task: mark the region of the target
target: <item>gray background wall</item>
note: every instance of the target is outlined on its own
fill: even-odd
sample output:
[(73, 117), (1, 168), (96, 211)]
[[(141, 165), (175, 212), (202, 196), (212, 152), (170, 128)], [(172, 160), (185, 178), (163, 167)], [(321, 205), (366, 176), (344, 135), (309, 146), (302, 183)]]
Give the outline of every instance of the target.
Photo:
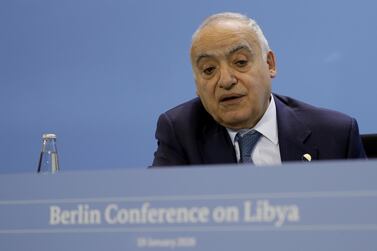
[(200, 1), (111, 0), (1, 0), (0, 5), (0, 172), (35, 172), (43, 133), (52, 132), (57, 134), (61, 168), (67, 170), (121, 168), (144, 168), (151, 163), (156, 145), (154, 133), (157, 118), (160, 113), (195, 96), (195, 91), (188, 54), (191, 35), (204, 18), (213, 13), (224, 11), (235, 11), (249, 15), (258, 21), (277, 56), (278, 76), (273, 82), (273, 92), (295, 97), (312, 104), (345, 112), (357, 119), (362, 133), (377, 132), (375, 71), (377, 54), (377, 3), (371, 0), (348, 1), (330, 0), (302, 1), (298, 0)]

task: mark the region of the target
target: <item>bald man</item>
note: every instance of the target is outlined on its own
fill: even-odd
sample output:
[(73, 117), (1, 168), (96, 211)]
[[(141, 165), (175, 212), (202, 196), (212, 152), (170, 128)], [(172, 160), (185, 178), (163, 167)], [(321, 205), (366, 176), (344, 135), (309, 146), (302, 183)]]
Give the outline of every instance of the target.
[(158, 146), (152, 166), (168, 166), (214, 164), (237, 163), (241, 162), (253, 165), (276, 165), (286, 161), (302, 161), (359, 158), (365, 158), (356, 120), (342, 113), (315, 107), (288, 97), (271, 93), (271, 82), (277, 73), (275, 57), (262, 31), (255, 21), (239, 13), (220, 13), (207, 18), (193, 35), (190, 55), (196, 86), (197, 97), (162, 114), (159, 118), (156, 131), (156, 137)]

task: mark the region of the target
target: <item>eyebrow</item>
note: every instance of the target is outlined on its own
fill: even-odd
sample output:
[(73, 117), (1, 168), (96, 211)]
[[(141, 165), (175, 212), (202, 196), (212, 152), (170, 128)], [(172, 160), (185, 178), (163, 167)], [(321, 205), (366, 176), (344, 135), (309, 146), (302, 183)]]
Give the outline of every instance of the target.
[(197, 57), (196, 62), (196, 64), (198, 64), (200, 60), (204, 58), (211, 57), (211, 55), (204, 53), (202, 54), (201, 54)]
[[(227, 56), (232, 54), (236, 52), (244, 49), (250, 52), (251, 54), (251, 50), (249, 46), (242, 44), (238, 45), (235, 45), (237, 46), (230, 48), (228, 52), (226, 54)], [(205, 53), (203, 53), (198, 56), (196, 60), (196, 64), (198, 64), (201, 59), (209, 57), (213, 57), (213, 55)]]
[(227, 54), (228, 55), (232, 54), (240, 50), (243, 50), (244, 49), (250, 52), (251, 54), (251, 50), (249, 46), (243, 44), (239, 44), (241, 45), (238, 45), (233, 48), (231, 48)]

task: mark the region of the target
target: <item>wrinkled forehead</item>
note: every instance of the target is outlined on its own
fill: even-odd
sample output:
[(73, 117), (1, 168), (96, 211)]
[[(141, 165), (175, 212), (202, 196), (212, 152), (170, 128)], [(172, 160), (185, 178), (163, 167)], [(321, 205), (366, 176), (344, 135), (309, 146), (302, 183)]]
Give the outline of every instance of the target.
[(242, 47), (249, 50), (251, 52), (256, 53), (260, 48), (259, 42), (256, 35), (247, 25), (243, 23), (238, 21), (231, 20), (229, 21), (220, 21), (213, 24), (209, 24), (203, 28), (197, 33), (192, 42), (191, 52), (191, 57), (192, 63), (198, 61), (203, 55), (224, 56), (230, 53), (236, 49), (234, 48)]

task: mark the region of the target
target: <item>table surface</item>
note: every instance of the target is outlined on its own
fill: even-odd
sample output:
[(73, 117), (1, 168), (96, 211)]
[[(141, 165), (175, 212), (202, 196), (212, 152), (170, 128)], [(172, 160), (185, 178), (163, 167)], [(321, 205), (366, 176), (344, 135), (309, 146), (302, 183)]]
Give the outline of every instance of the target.
[(377, 161), (343, 161), (337, 162), (291, 163), (282, 166), (260, 167), (251, 167), (236, 165), (226, 165), (205, 167), (146, 169), (64, 172), (53, 174), (10, 174), (0, 175), (0, 250), (166, 250), (170, 249), (187, 250), (299, 250), (375, 250), (377, 244)]

